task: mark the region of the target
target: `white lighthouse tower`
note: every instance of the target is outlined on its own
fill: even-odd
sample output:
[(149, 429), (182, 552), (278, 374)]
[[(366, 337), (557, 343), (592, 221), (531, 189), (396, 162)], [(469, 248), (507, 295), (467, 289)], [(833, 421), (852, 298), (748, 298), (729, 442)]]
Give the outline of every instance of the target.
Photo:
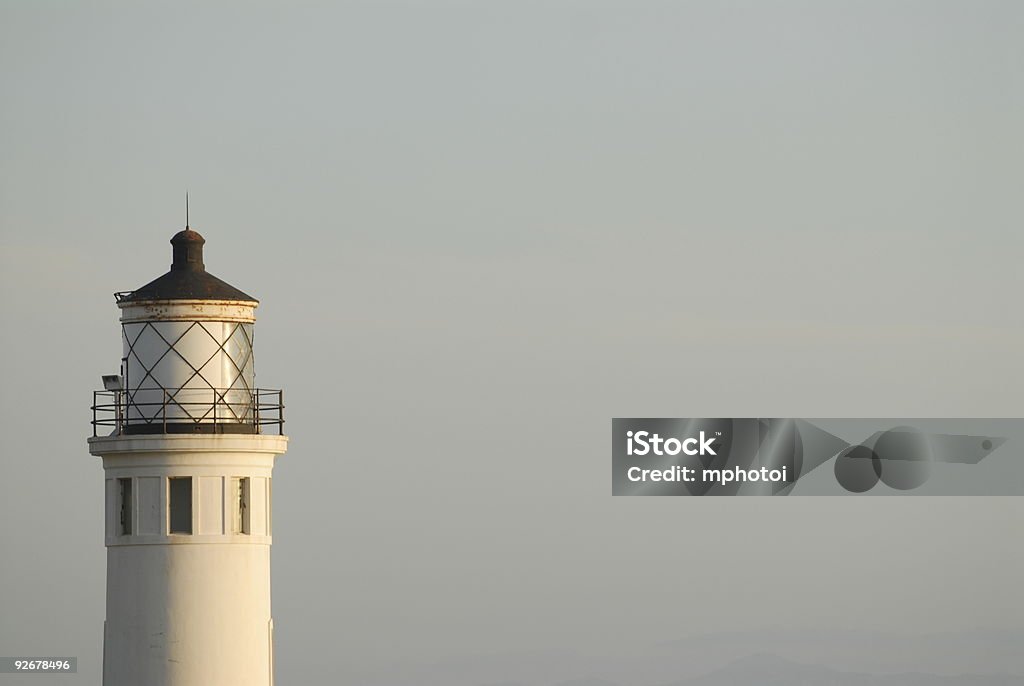
[(104, 391), (96, 391), (90, 453), (102, 457), (105, 474), (105, 544), (107, 548), (107, 575), (103, 686), (270, 686), (273, 682), (273, 626), (270, 594), (271, 488), (274, 459), (286, 451), (281, 392), (254, 388), (253, 332), (256, 300), (205, 271), (202, 236), (187, 227), (172, 238), (173, 262), (169, 272), (136, 290), (115, 295), (121, 314), (123, 349), (120, 374), (104, 377)]

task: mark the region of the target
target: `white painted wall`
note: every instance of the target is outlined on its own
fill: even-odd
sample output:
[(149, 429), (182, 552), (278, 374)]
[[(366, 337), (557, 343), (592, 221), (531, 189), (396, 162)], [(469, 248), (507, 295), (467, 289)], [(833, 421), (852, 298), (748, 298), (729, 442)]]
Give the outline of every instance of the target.
[[(97, 437), (89, 440), (91, 454), (102, 456), (106, 479), (107, 611), (104, 634), (104, 686), (268, 686), (272, 684), (272, 627), (270, 589), (270, 482), (275, 458), (287, 450), (286, 436), (173, 434), (163, 435)], [(193, 535), (167, 534), (167, 478), (192, 477)], [(250, 477), (251, 534), (234, 534), (230, 524), (235, 502), (232, 478)], [(117, 478), (133, 478), (133, 534), (119, 535)]]

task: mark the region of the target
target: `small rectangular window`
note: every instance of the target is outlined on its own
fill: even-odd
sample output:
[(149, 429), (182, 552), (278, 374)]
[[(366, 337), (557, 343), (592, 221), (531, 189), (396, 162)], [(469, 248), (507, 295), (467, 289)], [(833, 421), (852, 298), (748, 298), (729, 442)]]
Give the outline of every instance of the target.
[(250, 534), (250, 480), (248, 477), (232, 478), (232, 496), (233, 508), (232, 531), (237, 534)]
[(132, 535), (132, 478), (118, 478), (118, 511), (119, 515), (118, 528), (119, 535)]
[(170, 477), (169, 482), (169, 515), (168, 519), (169, 525), (169, 534), (192, 534), (193, 530), (192, 519), (192, 477)]

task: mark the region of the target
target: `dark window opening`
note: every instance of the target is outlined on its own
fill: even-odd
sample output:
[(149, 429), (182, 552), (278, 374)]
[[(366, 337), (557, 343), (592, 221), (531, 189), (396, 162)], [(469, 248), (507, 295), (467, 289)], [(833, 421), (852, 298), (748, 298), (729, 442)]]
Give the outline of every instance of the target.
[(118, 535), (132, 535), (132, 478), (117, 478), (118, 486)]
[(250, 491), (250, 479), (247, 477), (233, 479), (234, 501), (234, 505), (233, 532), (239, 534), (250, 534), (250, 517), (249, 513)]
[(192, 477), (171, 477), (169, 481), (169, 534), (193, 534), (192, 517)]

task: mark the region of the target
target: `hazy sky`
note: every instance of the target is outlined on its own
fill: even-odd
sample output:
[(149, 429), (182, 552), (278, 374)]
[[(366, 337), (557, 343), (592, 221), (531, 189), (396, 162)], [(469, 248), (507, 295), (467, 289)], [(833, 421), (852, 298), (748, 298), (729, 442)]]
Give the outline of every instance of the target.
[(291, 448), (275, 469), (274, 618), (279, 683), (349, 682), (388, 665), (530, 651), (599, 652), (708, 632), (770, 628), (922, 631), (1024, 627), (1024, 502), (1017, 498), (613, 499), (610, 495), (611, 416), (1022, 416), (1022, 180), (1024, 160), (1024, 4), (1017, 2), (375, 2), (318, 4), (25, 2), (0, 3), (0, 427), (0, 654), (78, 655), (81, 673), (60, 683), (96, 683), (100, 669), (104, 583), (101, 464), (86, 451), (91, 391), (119, 365), (120, 334), (112, 292), (136, 288), (168, 269), (171, 235), (183, 226), (186, 187), (211, 272), (261, 299), (256, 338), (258, 384), (285, 390)]

